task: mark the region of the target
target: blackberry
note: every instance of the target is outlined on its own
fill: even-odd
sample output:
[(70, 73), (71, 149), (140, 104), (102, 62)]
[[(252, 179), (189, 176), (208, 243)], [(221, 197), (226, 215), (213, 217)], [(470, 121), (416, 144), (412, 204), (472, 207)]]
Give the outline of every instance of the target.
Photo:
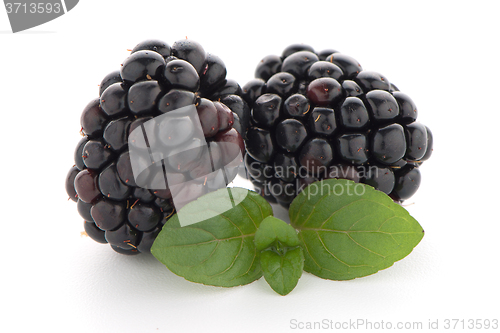
[(250, 107), (251, 123), (245, 138), (247, 153), (245, 160), (247, 175), (263, 196), (286, 207), (303, 188), (314, 181), (331, 178), (344, 178), (368, 184), (392, 197), (396, 201), (401, 202), (414, 195), (420, 183), (419, 167), (432, 153), (433, 138), (429, 128), (416, 121), (418, 113), (415, 104), (409, 96), (403, 93), (384, 76), (374, 71), (365, 71), (355, 59), (332, 49), (316, 52), (309, 45), (295, 44), (286, 48), (281, 56), (273, 55), (266, 56), (257, 66), (254, 78), (243, 87), (243, 97)]
[[(219, 57), (205, 52), (201, 45), (191, 40), (182, 40), (170, 45), (160, 40), (147, 40), (138, 44), (123, 62), (120, 69), (105, 76), (99, 87), (99, 96), (86, 105), (81, 116), (81, 133), (83, 137), (76, 146), (74, 166), (69, 170), (66, 179), (66, 190), (70, 198), (77, 203), (77, 210), (84, 221), (84, 229), (89, 237), (100, 243), (108, 243), (117, 253), (132, 254), (150, 251), (151, 246), (163, 225), (180, 207), (200, 195), (231, 182), (236, 175), (235, 167), (244, 155), (244, 145), (241, 133), (245, 133), (250, 123), (250, 108), (241, 96), (242, 89), (235, 81), (226, 79), (226, 67)], [(226, 172), (223, 185), (216, 178), (213, 171), (223, 167)], [(172, 187), (182, 183), (182, 192), (177, 191), (174, 199)], [(194, 110), (194, 115), (179, 114), (179, 109)], [(169, 158), (157, 157), (163, 153), (169, 151)], [(142, 172), (134, 178), (134, 167)]]

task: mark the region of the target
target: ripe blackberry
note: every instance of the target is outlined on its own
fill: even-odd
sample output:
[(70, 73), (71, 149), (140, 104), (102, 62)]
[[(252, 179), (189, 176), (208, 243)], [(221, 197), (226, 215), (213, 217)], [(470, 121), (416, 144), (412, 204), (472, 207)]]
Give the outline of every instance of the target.
[[(75, 150), (75, 164), (69, 171), (66, 178), (66, 190), (71, 199), (77, 203), (77, 210), (84, 221), (84, 228), (88, 236), (100, 243), (109, 243), (114, 250), (123, 254), (135, 254), (149, 251), (154, 240), (163, 225), (175, 212), (174, 202), (179, 206), (206, 192), (221, 185), (215, 181), (214, 170), (224, 167), (226, 172), (223, 187), (237, 175), (231, 168), (244, 153), (244, 145), (241, 133), (245, 133), (250, 121), (250, 109), (241, 96), (241, 87), (234, 81), (226, 79), (226, 67), (219, 57), (205, 52), (201, 45), (191, 40), (180, 40), (171, 45), (158, 40), (147, 40), (138, 44), (122, 64), (120, 69), (105, 76), (99, 87), (99, 97), (92, 100), (84, 109), (81, 116), (81, 132), (83, 136)], [(171, 187), (184, 182), (182, 191), (173, 201)], [(192, 117), (172, 112), (189, 106), (196, 116)], [(158, 158), (155, 154), (167, 152), (179, 152), (168, 158)], [(142, 172), (134, 177), (134, 168), (137, 164)], [(160, 152), (154, 148), (163, 147)]]
[(420, 183), (420, 172), (418, 167), (431, 156), (433, 140), (429, 128), (417, 122), (417, 108), (411, 98), (397, 89), (385, 76), (373, 71), (364, 71), (359, 63), (351, 57), (330, 49), (318, 52), (308, 45), (295, 44), (286, 48), (281, 56), (271, 55), (265, 57), (257, 66), (254, 79), (243, 86), (243, 97), (251, 108), (251, 123), (245, 139), (247, 154), (245, 164), (248, 176), (257, 189), (265, 196), (288, 208), (291, 201), (304, 187), (317, 180), (332, 178), (345, 178), (368, 184), (389, 195), (395, 200), (401, 202), (414, 195)]

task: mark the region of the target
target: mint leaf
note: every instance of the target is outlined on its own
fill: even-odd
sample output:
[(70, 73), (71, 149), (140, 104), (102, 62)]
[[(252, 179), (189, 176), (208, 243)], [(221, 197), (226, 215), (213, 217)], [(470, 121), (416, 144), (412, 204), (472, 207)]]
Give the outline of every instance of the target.
[(260, 251), (260, 263), (265, 279), (274, 291), (281, 295), (285, 295), (291, 292), (295, 287), (303, 272), (304, 260), (303, 250), (300, 246), (300, 241), (294, 228), (283, 221), (272, 216), (269, 216), (262, 221), (260, 226), (255, 235), (254, 241), (258, 251)]
[[(253, 242), (255, 233), (262, 220), (268, 216), (272, 215), (272, 208), (266, 200), (256, 193), (242, 188), (230, 188), (231, 197), (241, 202), (232, 209), (226, 210), (228, 193), (228, 189), (221, 189), (203, 196), (183, 207), (178, 213), (168, 220), (154, 242), (151, 251), (154, 256), (174, 273), (190, 281), (209, 285), (229, 287), (251, 283), (262, 276), (262, 272), (258, 264), (257, 251)], [(212, 217), (201, 222), (181, 227), (179, 220), (179, 213), (184, 217), (194, 216), (198, 217), (205, 213)]]
[(424, 231), (417, 221), (404, 209), (385, 194), (369, 186), (342, 179), (331, 179), (313, 183), (306, 188), (295, 198), (290, 207), (289, 212), (291, 223), (299, 232), (299, 238), (303, 246), (305, 258), (304, 270), (325, 279), (340, 280), (347, 280), (372, 274), (391, 266), (395, 262), (407, 256), (420, 241), (424, 235)]
[(254, 241), (258, 251), (262, 251), (274, 246), (289, 247), (295, 247), (301, 245), (295, 229), (285, 222), (272, 216), (267, 216), (261, 223), (255, 235), (255, 239)]
[(260, 259), (261, 266), (265, 279), (274, 291), (283, 296), (291, 292), (297, 284), (302, 274), (304, 265), (304, 256), (302, 248), (299, 246), (288, 251), (284, 254), (279, 254), (270, 250), (263, 251), (261, 254)]

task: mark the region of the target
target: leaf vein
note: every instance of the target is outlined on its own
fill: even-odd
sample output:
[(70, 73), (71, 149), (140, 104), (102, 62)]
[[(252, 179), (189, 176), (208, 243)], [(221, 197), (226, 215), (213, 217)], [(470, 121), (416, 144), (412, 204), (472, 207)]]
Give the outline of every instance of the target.
[(218, 242), (208, 257), (201, 262), (194, 265), (186, 266), (183, 267), (193, 267), (198, 266), (202, 264), (211, 258), (219, 246), (220, 242)]
[(247, 271), (242, 274), (235, 277), (236, 278), (231, 279), (231, 281), (235, 279), (239, 278), (249, 273), (251, 268), (252, 268), (257, 257), (256, 249), (254, 247), (254, 252), (253, 259), (247, 270)]
[(327, 222), (335, 215), (339, 212), (353, 204), (359, 201), (361, 201), (364, 199), (359, 199), (361, 200), (354, 201), (344, 205), (336, 210), (321, 224), (320, 228), (322, 228), (326, 222)]
[(317, 231), (316, 232), (316, 233), (324, 249), (334, 258), (341, 263), (347, 266), (347, 267), (351, 267), (350, 265), (344, 262), (338, 258), (329, 250), (328, 249), (324, 243), (323, 239), (321, 237)]
[(241, 239), (240, 247), (237, 254), (235, 255), (233, 260), (231, 262), (229, 266), (224, 270), (218, 273), (213, 275), (209, 275), (208, 277), (214, 277), (223, 274), (233, 267), (241, 252), (243, 248), (243, 239)]
[(303, 200), (303, 201), (299, 207), (295, 216), (294, 223), (292, 223), (296, 225), (296, 222), (298, 218), (300, 215), (300, 213), (305, 204), (307, 200)]
[(318, 231), (325, 232), (332, 232), (348, 234), (351, 233), (377, 233), (389, 235), (402, 234), (419, 234), (422, 232), (418, 231), (412, 231), (392, 232), (386, 232), (375, 230), (353, 230), (349, 231), (332, 229), (309, 228), (308, 228), (301, 228), (300, 230), (316, 231), (317, 233)]
[[(255, 229), (257, 229), (257, 226), (255, 221), (249, 212), (244, 206), (245, 205), (241, 205), (242, 209), (244, 209), (247, 214), (254, 225)], [(261, 215), (263, 216), (263, 214), (261, 211)]]
[(355, 244), (368, 251), (385, 259), (387, 257), (380, 254), (362, 245), (353, 239), (351, 235), (348, 232), (347, 235)]
[(254, 236), (254, 234), (247, 234), (249, 235), (244, 235), (226, 238), (218, 238), (214, 237), (215, 239), (208, 241), (197, 243), (189, 244), (171, 245), (167, 246), (167, 248), (178, 247), (182, 247), (197, 246), (201, 244), (208, 244), (212, 242), (220, 242), (228, 240), (239, 239), (241, 239), (247, 237)]
[(381, 224), (377, 230), (380, 230), (383, 226), (385, 224), (390, 220), (396, 218), (398, 218), (398, 216), (393, 212), (394, 215), (391, 217), (387, 219)]
[(322, 269), (322, 267), (316, 262), (315, 258), (314, 258), (309, 250), (307, 243), (306, 241), (305, 243), (302, 232), (299, 232), (299, 236), (302, 240), (302, 244), (304, 245), (305, 252), (306, 250), (310, 257), (318, 267), (318, 268)]

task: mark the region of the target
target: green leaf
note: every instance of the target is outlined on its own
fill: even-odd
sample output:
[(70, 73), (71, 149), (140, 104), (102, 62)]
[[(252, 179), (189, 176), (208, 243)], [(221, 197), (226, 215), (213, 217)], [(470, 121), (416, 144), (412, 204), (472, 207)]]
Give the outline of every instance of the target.
[[(233, 188), (219, 190), (205, 195), (183, 207), (178, 213), (168, 220), (154, 242), (151, 251), (154, 256), (174, 273), (190, 281), (209, 285), (229, 287), (251, 283), (262, 276), (262, 272), (258, 264), (257, 253), (254, 243), (254, 235), (262, 220), (268, 216), (272, 215), (272, 208), (266, 200), (256, 193), (242, 188)], [(182, 227), (178, 216), (189, 220), (190, 216), (198, 218), (204, 214), (210, 217), (204, 221)], [(233, 201), (239, 202), (235, 207), (227, 210), (228, 190)]]
[(386, 268), (408, 255), (424, 236), (424, 231), (417, 221), (403, 208), (384, 193), (364, 184), (356, 184), (352, 181), (341, 179), (331, 179), (313, 183), (306, 188), (295, 198), (290, 207), (289, 212), (291, 223), (299, 232), (299, 238), (303, 246), (305, 258), (304, 270), (323, 278), (335, 280), (346, 280), (369, 275)]
[(274, 291), (281, 295), (285, 295), (291, 292), (295, 287), (302, 274), (304, 265), (304, 256), (296, 230), (285, 222), (269, 215), (261, 224), (255, 235), (255, 243), (258, 251), (260, 251), (260, 263), (265, 279)]
[(262, 251), (278, 244), (279, 244), (285, 247), (295, 247), (300, 245), (296, 230), (292, 226), (281, 220), (272, 216), (267, 216), (261, 223), (255, 235), (255, 243), (258, 251)]

